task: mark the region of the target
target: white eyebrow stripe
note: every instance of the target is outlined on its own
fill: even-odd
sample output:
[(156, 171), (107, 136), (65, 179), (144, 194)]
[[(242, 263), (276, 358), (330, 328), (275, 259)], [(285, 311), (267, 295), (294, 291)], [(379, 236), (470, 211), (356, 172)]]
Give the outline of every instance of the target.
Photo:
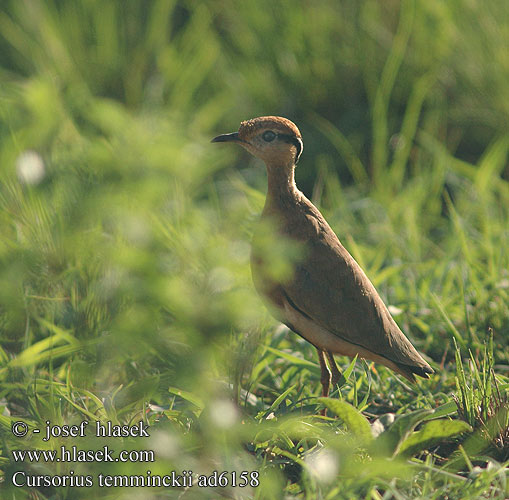
[(299, 147), (297, 147), (298, 150), (296, 156), (295, 163), (297, 163), (303, 150), (303, 142), (300, 138), (296, 137), (297, 140), (299, 144)]

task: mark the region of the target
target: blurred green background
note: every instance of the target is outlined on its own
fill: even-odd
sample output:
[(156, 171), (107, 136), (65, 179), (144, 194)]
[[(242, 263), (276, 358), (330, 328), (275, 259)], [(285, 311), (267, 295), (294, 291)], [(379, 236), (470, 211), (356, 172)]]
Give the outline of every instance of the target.
[[(509, 363), (509, 5), (505, 0), (297, 1), (195, 1), (3, 0), (0, 9), (0, 390), (1, 469), (6, 498), (204, 498), (480, 498), (504, 498), (508, 494), (509, 412), (507, 402)], [(216, 134), (236, 131), (241, 120), (268, 114), (286, 116), (298, 125), (305, 141), (296, 182), (321, 210), (383, 296), (401, 327), (438, 371), (431, 381), (409, 388), (383, 367), (337, 358), (346, 378), (332, 396), (347, 406), (329, 407), (338, 419), (320, 419), (320, 383), (314, 349), (271, 319), (252, 289), (249, 267), (249, 241), (263, 203), (266, 179), (264, 165), (239, 149), (208, 144)], [(258, 471), (260, 486), (175, 489), (144, 488), (133, 493), (124, 488), (11, 488), (12, 473), (21, 469), (32, 475), (79, 474), (139, 474), (150, 469), (154, 475), (191, 469), (195, 473)], [(21, 419), (33, 427), (98, 420), (124, 424), (143, 420), (152, 426), (150, 439), (57, 438), (45, 443), (34, 435), (21, 440), (12, 436), (11, 423)], [(22, 463), (12, 460), (12, 449), (58, 449), (62, 445), (99, 450), (105, 443), (114, 448), (156, 450), (156, 463)], [(266, 252), (276, 273), (287, 270), (291, 248), (268, 235)], [(361, 430), (376, 422), (387, 432), (375, 440)], [(397, 414), (400, 427), (389, 425)], [(494, 344), (485, 344), (491, 329)]]

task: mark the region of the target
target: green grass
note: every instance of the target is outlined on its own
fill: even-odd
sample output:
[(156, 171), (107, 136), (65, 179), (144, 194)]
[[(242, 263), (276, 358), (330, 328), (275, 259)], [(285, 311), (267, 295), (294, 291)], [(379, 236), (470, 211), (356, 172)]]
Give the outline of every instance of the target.
[[(434, 1), (291, 2), (63, 1), (3, 1), (0, 17), (0, 497), (16, 499), (135, 498), (226, 498), (502, 499), (509, 496), (509, 188), (508, 151), (509, 10), (504, 2)], [(320, 371), (313, 347), (274, 321), (254, 292), (249, 271), (250, 239), (264, 200), (264, 166), (241, 151), (209, 144), (214, 135), (235, 130), (242, 119), (277, 113), (297, 122), (306, 143), (297, 171), (297, 184), (312, 198), (391, 307), (396, 320), (437, 371), (430, 379), (412, 387), (382, 366), (338, 357), (344, 377), (328, 399), (321, 398)], [(156, 462), (15, 462), (12, 450), (59, 450), (62, 445), (87, 450), (154, 450)], [(193, 488), (99, 488), (98, 474), (133, 476), (192, 470), (195, 475)], [(12, 487), (12, 475), (19, 470), (31, 475), (70, 475), (91, 475), (92, 488)], [(10, 425), (19, 420), (45, 433), (45, 425), (72, 425), (89, 420), (87, 437), (15, 438)], [(287, 275), (296, 252), (292, 245), (275, 237), (268, 226), (265, 252), (275, 274)], [(150, 438), (105, 438), (93, 436), (94, 421), (131, 426), (141, 420), (149, 425)], [(212, 475), (214, 471), (249, 475), (248, 487), (198, 487), (199, 475)], [(43, 161), (41, 177), (29, 177)]]

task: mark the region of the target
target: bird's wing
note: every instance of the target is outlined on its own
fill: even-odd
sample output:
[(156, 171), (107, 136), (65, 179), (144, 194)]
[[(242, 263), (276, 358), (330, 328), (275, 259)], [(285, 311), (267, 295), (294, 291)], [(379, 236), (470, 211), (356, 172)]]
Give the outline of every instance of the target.
[[(295, 266), (293, 279), (281, 287), (290, 304), (317, 324), (341, 339), (364, 348), (397, 363), (432, 370), (397, 326), (376, 290), (358, 264), (343, 246), (318, 211), (312, 206), (311, 222), (314, 226), (314, 235), (306, 241), (307, 257)], [(306, 232), (301, 224), (295, 231), (300, 240)]]

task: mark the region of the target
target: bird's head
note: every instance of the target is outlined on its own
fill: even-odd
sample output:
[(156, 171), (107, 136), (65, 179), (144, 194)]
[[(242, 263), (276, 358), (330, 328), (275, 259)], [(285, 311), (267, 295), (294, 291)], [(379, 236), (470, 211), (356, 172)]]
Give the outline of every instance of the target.
[(295, 165), (298, 161), (303, 149), (302, 137), (298, 129), (295, 124), (286, 118), (273, 116), (264, 116), (241, 122), (238, 132), (220, 135), (211, 140), (214, 142), (233, 142), (239, 144), (252, 154), (257, 157), (263, 160), (268, 166), (272, 165), (291, 166)]

